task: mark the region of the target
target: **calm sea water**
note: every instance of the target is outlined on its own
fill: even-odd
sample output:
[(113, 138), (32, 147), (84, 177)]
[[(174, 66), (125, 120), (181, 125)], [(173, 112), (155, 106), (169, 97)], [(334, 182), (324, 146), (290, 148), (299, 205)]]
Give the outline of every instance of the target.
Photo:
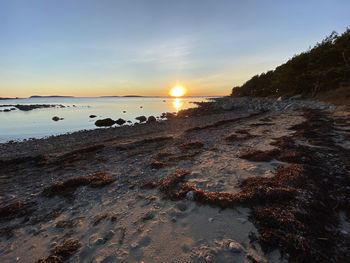
[[(97, 119), (106, 118), (116, 119), (121, 118), (135, 122), (135, 117), (142, 115), (149, 116), (159, 116), (164, 112), (176, 112), (182, 109), (197, 107), (192, 102), (198, 102), (207, 100), (208, 98), (199, 97), (183, 98), (144, 98), (109, 97), (105, 98), (34, 98), (11, 100), (4, 100), (0, 101), (0, 105), (11, 104), (63, 104), (66, 108), (45, 108), (26, 111), (15, 110), (10, 112), (0, 112), (0, 142), (2, 143), (11, 140), (21, 140), (31, 138), (39, 138), (87, 129), (96, 129), (94, 124)], [(56, 122), (51, 119), (55, 116), (65, 119), (60, 121)], [(89, 118), (89, 115), (98, 115), (93, 119)], [(6, 107), (0, 107), (0, 109), (6, 109)]]

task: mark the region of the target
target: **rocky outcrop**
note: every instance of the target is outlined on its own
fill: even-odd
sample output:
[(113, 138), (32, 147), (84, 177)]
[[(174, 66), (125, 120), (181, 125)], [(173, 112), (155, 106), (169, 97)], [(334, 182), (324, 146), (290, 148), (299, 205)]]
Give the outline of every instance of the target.
[(139, 121), (141, 123), (148, 121), (146, 120), (148, 119), (144, 116), (141, 116), (134, 118)]
[(105, 118), (107, 119), (101, 119), (96, 121), (95, 124), (98, 127), (109, 127), (115, 124), (116, 122), (110, 118)]
[(157, 119), (153, 116), (149, 116), (147, 120), (147, 123), (152, 123), (157, 121)]
[(120, 118), (118, 120), (117, 119), (115, 123), (121, 126), (122, 125), (126, 123), (126, 121), (124, 119)]
[(56, 121), (62, 120), (65, 118), (61, 118), (57, 116), (54, 116), (52, 119), (52, 120), (58, 122)]

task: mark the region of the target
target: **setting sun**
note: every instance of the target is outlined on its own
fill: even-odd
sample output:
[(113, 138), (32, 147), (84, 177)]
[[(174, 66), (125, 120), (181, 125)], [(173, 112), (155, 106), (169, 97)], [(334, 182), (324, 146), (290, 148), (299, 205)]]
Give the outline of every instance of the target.
[(169, 95), (173, 97), (181, 97), (185, 95), (187, 91), (185, 87), (181, 85), (177, 85), (175, 86), (169, 91)]

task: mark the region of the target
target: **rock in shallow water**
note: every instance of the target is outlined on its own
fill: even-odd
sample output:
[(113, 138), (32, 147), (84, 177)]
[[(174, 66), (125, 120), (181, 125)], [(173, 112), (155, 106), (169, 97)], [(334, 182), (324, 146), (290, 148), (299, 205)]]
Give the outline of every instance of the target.
[(95, 124), (98, 127), (108, 127), (114, 125), (116, 122), (110, 118), (105, 118), (107, 119), (101, 119), (96, 121)]
[(153, 116), (149, 116), (147, 120), (147, 124), (148, 123), (156, 122), (157, 121), (155, 117)]
[(119, 125), (122, 125), (126, 123), (127, 122), (123, 119), (119, 118), (118, 121), (117, 119), (115, 123)]
[(134, 118), (139, 121), (141, 123), (145, 122), (147, 119), (145, 116), (141, 116)]
[(64, 119), (57, 116), (55, 116), (52, 118), (53, 121), (57, 121), (62, 120)]

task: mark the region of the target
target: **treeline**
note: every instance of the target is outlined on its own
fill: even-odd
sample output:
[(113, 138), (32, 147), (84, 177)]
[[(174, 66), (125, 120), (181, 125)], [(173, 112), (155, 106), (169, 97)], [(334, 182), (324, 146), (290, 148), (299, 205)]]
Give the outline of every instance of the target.
[(304, 96), (314, 96), (321, 92), (333, 90), (342, 87), (350, 86), (350, 27), (343, 34), (339, 35), (335, 32), (328, 36), (320, 43), (308, 51), (295, 56), (285, 63), (279, 66), (274, 70), (269, 71), (253, 77), (241, 86), (233, 88), (231, 96), (289, 96), (300, 94)]

